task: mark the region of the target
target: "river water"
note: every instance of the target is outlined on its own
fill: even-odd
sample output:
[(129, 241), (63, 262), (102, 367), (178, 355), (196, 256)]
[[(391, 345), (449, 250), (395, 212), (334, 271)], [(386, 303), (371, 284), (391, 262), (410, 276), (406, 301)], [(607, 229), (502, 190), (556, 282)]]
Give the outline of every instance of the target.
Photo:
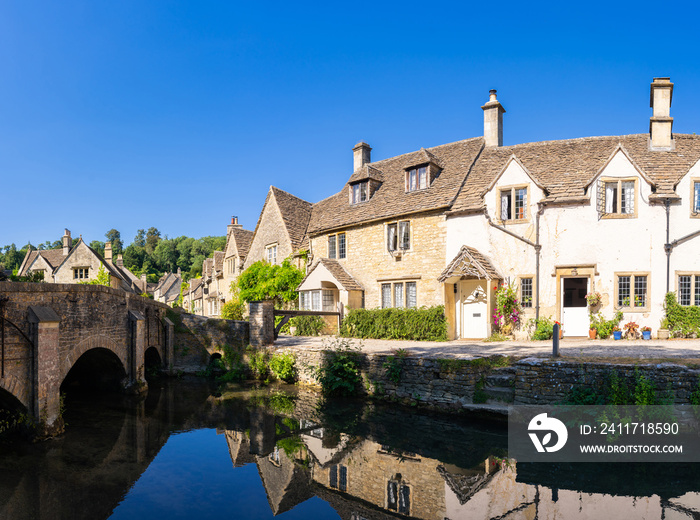
[(59, 438), (35, 445), (13, 437), (0, 440), (0, 518), (16, 520), (109, 519), (262, 519), (266, 518), (372, 520), (403, 518), (443, 519), (572, 519), (603, 518), (700, 519), (700, 465), (626, 464), (517, 464), (507, 458), (507, 428), (504, 421), (437, 415), (391, 405), (350, 401), (320, 401), (316, 393), (290, 386), (215, 388), (203, 380), (152, 380), (147, 398), (139, 399), (110, 394), (70, 395), (66, 403), (67, 432)]

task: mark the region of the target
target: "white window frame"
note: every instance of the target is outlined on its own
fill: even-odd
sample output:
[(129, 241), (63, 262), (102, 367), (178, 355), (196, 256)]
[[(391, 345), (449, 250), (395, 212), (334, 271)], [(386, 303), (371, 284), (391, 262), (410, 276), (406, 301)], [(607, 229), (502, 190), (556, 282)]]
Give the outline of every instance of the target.
[[(614, 309), (626, 312), (648, 312), (650, 308), (651, 286), (651, 272), (617, 272), (614, 276)], [(621, 277), (629, 277), (629, 297), (627, 302), (620, 302), (621, 295), (620, 288)], [(641, 284), (641, 277), (646, 277), (645, 283), (644, 298), (643, 305), (638, 305), (638, 298), (641, 298), (641, 294), (637, 294), (638, 285)]]
[[(417, 280), (403, 280), (401, 281), (385, 281), (380, 284), (379, 292), (380, 298), (380, 308), (418, 308), (417, 284)], [(415, 301), (409, 303), (409, 286), (413, 287), (415, 294)], [(388, 300), (386, 297), (385, 291), (388, 291)]]
[[(506, 186), (499, 188), (498, 193), (498, 217), (501, 222), (509, 222), (520, 223), (529, 221), (530, 217), (529, 206), (529, 202), (530, 194), (529, 185), (525, 184), (524, 185)], [(523, 195), (522, 200), (522, 204), (519, 209), (517, 205), (518, 196), (522, 192)], [(520, 209), (520, 211), (515, 210)]]
[[(685, 306), (700, 306), (700, 272), (689, 272), (681, 271), (683, 272), (676, 271), (677, 296), (677, 300), (680, 305)], [(690, 278), (689, 298), (689, 302), (685, 304), (682, 299), (681, 288), (681, 277), (685, 277)]]
[[(520, 304), (522, 308), (529, 309), (533, 308), (534, 294), (534, 276), (521, 276), (519, 278)], [(525, 295), (524, 286), (526, 281), (529, 282), (529, 301), (526, 302), (525, 300), (528, 296)]]
[[(598, 195), (603, 197), (602, 212), (602, 218), (636, 218), (638, 213), (638, 201), (639, 185), (637, 177), (629, 177), (625, 178), (601, 178), (599, 182), (603, 184), (603, 188)], [(629, 187), (631, 183), (632, 196), (625, 196)], [(623, 202), (625, 207), (623, 209)]]
[(391, 252), (400, 251), (411, 251), (411, 220), (402, 220), (386, 224), (385, 240), (387, 251)]
[(692, 218), (700, 218), (700, 178), (690, 178), (690, 193), (691, 215)]
[(277, 264), (277, 243), (265, 246), (265, 259), (269, 264), (273, 265)]

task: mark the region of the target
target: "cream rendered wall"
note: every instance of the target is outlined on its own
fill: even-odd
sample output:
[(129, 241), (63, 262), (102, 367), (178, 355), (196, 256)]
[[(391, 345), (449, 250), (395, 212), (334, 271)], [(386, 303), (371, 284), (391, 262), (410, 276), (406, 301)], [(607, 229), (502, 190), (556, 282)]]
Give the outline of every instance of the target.
[[(54, 283), (76, 283), (96, 279), (99, 271), (99, 268), (102, 264), (95, 254), (89, 250), (84, 242), (80, 241), (71, 251), (67, 259), (57, 270), (54, 276)], [(73, 268), (83, 268), (89, 266), (89, 278), (80, 280), (74, 279)]]
[[(615, 273), (626, 272), (648, 273), (648, 288), (649, 308), (642, 310), (629, 309), (624, 312), (624, 322), (631, 321), (650, 326), (656, 332), (663, 314), (662, 304), (665, 291), (666, 256), (664, 251), (665, 233), (665, 211), (662, 205), (650, 206), (648, 202), (651, 188), (622, 151), (618, 151), (599, 176), (613, 178), (635, 178), (637, 183), (636, 218), (598, 218), (596, 202), (596, 182), (589, 189), (590, 202), (580, 206), (547, 206), (540, 220), (540, 241), (542, 248), (540, 271), (540, 315), (560, 319), (557, 267), (595, 264), (598, 273), (593, 277), (594, 288), (603, 295), (603, 304), (600, 309), (608, 319), (614, 312)], [(450, 217), (447, 222), (447, 235), (446, 262), (450, 262), (462, 245), (473, 246), (489, 257), (503, 276), (515, 281), (518, 275), (535, 275), (535, 253), (534, 248), (490, 226), (482, 215)], [(525, 183), (528, 177), (517, 162), (512, 161), (494, 187), (485, 197), (488, 213), (496, 224), (499, 187)], [(530, 222), (522, 224), (506, 224), (505, 228), (535, 242), (536, 203), (543, 195), (530, 179)], [(674, 265), (692, 265), (691, 257), (679, 247), (677, 256), (672, 256)], [(676, 214), (684, 212), (685, 218), (673, 218), (672, 228), (676, 229), (676, 221), (690, 220), (688, 203), (674, 209)], [(533, 308), (526, 312), (525, 319), (535, 314), (534, 303)], [(684, 225), (688, 230), (693, 226)]]
[[(692, 187), (694, 182), (700, 182), (700, 163), (696, 163), (677, 185), (676, 192), (682, 199), (681, 204), (671, 205), (670, 242), (683, 237), (694, 232), (700, 231), (700, 216), (692, 215), (693, 196)], [(700, 274), (700, 237), (696, 237), (675, 247), (671, 255), (670, 270), (670, 291), (678, 291), (678, 281), (677, 272), (687, 273), (692, 272)]]
[[(386, 225), (398, 221), (394, 220), (357, 226), (345, 230), (347, 258), (337, 260), (365, 289), (365, 308), (381, 308), (381, 284), (393, 281), (415, 281), (417, 290), (417, 306), (432, 306), (444, 304), (443, 285), (436, 280), (444, 268), (444, 258), (446, 231), (446, 224), (444, 214), (432, 213), (398, 219), (411, 221), (411, 249), (403, 253), (401, 259), (397, 260), (387, 250)], [(315, 258), (328, 258), (328, 233), (311, 238), (311, 250)], [(349, 301), (347, 306), (354, 307), (353, 302)]]

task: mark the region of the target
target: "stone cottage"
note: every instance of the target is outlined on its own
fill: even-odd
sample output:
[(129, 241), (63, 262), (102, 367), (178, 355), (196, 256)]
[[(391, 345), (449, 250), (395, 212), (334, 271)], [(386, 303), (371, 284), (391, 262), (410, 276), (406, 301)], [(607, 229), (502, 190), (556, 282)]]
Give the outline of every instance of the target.
[(254, 232), (243, 229), (242, 225), (238, 223), (238, 218), (234, 216), (227, 228), (227, 236), (226, 245), (224, 249), (224, 262), (221, 287), (222, 293), (226, 302), (230, 301), (233, 296), (231, 289), (231, 285), (238, 277), (244, 269), (245, 260), (249, 252)]

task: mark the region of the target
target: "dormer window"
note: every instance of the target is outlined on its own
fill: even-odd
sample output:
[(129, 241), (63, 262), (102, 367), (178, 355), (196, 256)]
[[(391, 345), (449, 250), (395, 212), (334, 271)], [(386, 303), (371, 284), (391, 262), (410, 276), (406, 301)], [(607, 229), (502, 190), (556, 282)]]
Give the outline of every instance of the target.
[(500, 221), (523, 221), (528, 219), (527, 202), (527, 186), (517, 186), (515, 187), (510, 187), (500, 190), (499, 194), (500, 212)]
[(425, 189), (428, 187), (428, 166), (421, 166), (423, 167), (414, 168), (406, 171), (406, 191), (409, 192)]
[(368, 181), (363, 181), (350, 186), (351, 192), (351, 204), (357, 204), (368, 200)]

